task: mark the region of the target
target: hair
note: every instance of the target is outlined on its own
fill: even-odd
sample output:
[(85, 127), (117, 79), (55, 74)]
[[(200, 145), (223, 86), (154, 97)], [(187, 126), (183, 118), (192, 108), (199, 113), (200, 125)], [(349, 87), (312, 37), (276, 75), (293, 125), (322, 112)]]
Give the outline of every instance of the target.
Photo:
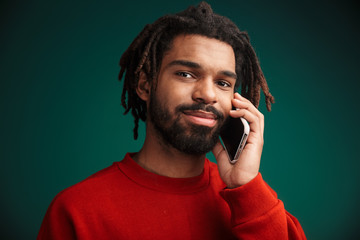
[(137, 139), (138, 133), (139, 119), (146, 122), (147, 112), (146, 102), (138, 97), (136, 90), (141, 72), (145, 74), (149, 83), (153, 86), (156, 81), (164, 54), (171, 49), (173, 40), (177, 35), (189, 35), (196, 34), (219, 40), (227, 43), (233, 48), (235, 55), (237, 80), (235, 86), (235, 92), (241, 84), (241, 95), (248, 99), (257, 107), (259, 106), (261, 88), (264, 94), (267, 110), (271, 112), (271, 103), (274, 103), (274, 98), (271, 94), (254, 50), (250, 43), (249, 37), (247, 33), (241, 30), (228, 18), (214, 13), (210, 5), (205, 2), (201, 2), (197, 7), (191, 6), (184, 11), (171, 15), (166, 15), (160, 18), (153, 23), (146, 25), (123, 54), (120, 60), (120, 65), (119, 82), (124, 77), (124, 84), (121, 99), (121, 103), (125, 110), (124, 115), (131, 111), (134, 118), (134, 138)]

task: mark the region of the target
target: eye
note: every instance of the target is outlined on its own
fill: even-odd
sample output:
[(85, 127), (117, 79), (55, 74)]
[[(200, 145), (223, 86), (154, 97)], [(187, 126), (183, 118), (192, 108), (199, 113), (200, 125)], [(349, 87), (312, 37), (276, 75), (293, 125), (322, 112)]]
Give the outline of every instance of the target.
[(218, 82), (217, 80), (217, 83), (220, 87), (225, 88), (231, 88), (232, 87), (231, 83), (230, 83), (227, 81), (223, 80), (219, 80)]
[(191, 74), (187, 72), (176, 72), (175, 74), (178, 76), (185, 78), (192, 78), (193, 77), (192, 74)]

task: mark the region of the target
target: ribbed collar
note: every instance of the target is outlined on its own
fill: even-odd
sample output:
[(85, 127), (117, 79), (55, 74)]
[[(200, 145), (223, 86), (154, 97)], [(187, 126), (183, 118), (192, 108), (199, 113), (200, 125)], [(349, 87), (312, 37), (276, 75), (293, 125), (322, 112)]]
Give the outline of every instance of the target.
[(209, 175), (210, 175), (209, 159), (205, 160), (204, 168), (203, 172), (199, 176), (187, 178), (173, 178), (162, 176), (156, 174), (146, 170), (136, 163), (131, 156), (134, 154), (127, 153), (122, 161), (117, 163), (119, 169), (131, 180), (137, 184), (142, 186), (153, 190), (158, 191), (177, 194), (189, 194), (203, 190), (207, 188), (209, 184), (210, 179)]

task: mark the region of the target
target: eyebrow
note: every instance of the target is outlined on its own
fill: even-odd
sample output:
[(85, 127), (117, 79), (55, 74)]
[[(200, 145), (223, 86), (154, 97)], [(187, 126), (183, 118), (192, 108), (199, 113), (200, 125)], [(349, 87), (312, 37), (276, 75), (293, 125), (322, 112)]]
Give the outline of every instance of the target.
[(201, 68), (200, 64), (193, 62), (185, 60), (175, 60), (171, 62), (168, 64), (168, 68), (169, 67), (176, 65), (179, 65), (188, 67), (193, 68)]
[[(173, 65), (178, 65), (187, 67), (191, 68), (200, 69), (201, 67), (201, 65), (195, 62), (184, 60), (175, 60), (171, 62), (166, 66), (168, 67), (175, 66)], [(219, 73), (224, 75), (228, 77), (234, 78), (235, 80), (237, 79), (237, 75), (233, 72), (232, 71), (224, 70), (225, 71), (220, 71)]]

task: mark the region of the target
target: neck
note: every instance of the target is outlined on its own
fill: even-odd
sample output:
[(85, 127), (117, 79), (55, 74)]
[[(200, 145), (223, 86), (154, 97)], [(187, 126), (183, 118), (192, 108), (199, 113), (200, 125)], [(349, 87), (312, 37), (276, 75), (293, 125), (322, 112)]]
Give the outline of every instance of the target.
[(138, 153), (133, 156), (134, 161), (135, 161), (141, 166), (145, 169), (156, 174), (169, 177), (178, 178), (185, 178), (197, 176), (201, 174), (203, 170), (205, 158), (205, 154), (201, 155), (192, 155), (181, 152), (163, 141), (162, 138), (157, 136), (155, 130), (151, 126), (147, 126), (146, 133), (146, 138), (144, 144), (142, 148)]

